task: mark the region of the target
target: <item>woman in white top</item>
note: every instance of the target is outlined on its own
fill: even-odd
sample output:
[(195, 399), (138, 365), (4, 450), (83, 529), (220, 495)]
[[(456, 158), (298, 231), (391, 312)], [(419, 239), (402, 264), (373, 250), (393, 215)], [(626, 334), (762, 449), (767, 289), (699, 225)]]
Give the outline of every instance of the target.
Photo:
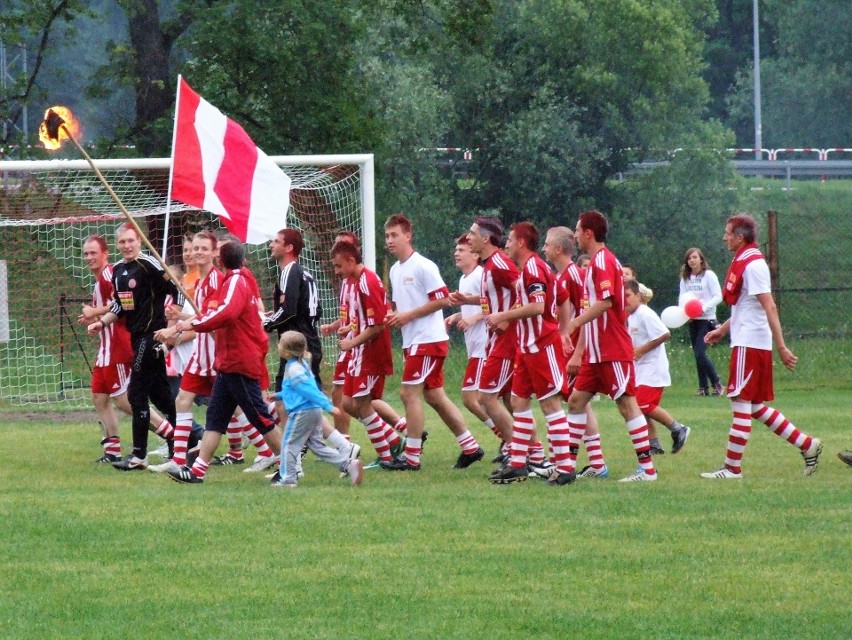
[(704, 342), (704, 336), (718, 325), (716, 317), (716, 306), (722, 302), (721, 288), (716, 274), (711, 271), (702, 250), (694, 247), (687, 250), (680, 271), (680, 294), (692, 292), (702, 304), (703, 311), (701, 315), (689, 321), (690, 339), (696, 363), (699, 387), (696, 395), (705, 396), (711, 395), (720, 396), (723, 389), (713, 364), (707, 354), (707, 346)]

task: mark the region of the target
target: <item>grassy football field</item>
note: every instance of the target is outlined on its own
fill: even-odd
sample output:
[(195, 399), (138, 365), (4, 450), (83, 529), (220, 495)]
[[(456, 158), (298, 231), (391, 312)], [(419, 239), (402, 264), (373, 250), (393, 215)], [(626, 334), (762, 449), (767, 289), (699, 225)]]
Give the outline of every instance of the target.
[[(203, 486), (181, 486), (153, 473), (123, 473), (91, 463), (99, 454), (97, 425), (92, 417), (3, 413), (0, 443), (0, 638), (424, 638), (553, 639), (642, 638), (848, 638), (852, 613), (849, 588), (852, 470), (835, 458), (838, 450), (851, 448), (848, 366), (848, 342), (838, 341), (832, 349), (816, 348), (794, 375), (776, 368), (776, 408), (826, 444), (818, 473), (806, 479), (800, 453), (755, 422), (744, 462), (742, 481), (704, 481), (697, 474), (720, 467), (731, 417), (724, 398), (695, 398), (690, 354), (680, 345), (670, 349), (677, 384), (665, 394), (664, 406), (694, 430), (683, 452), (656, 458), (660, 479), (657, 483), (618, 484), (636, 466), (629, 439), (611, 401), (596, 402), (611, 477), (554, 489), (537, 481), (494, 487), (485, 479), (492, 466), (483, 462), (461, 472), (450, 469), (459, 451), (448, 431), (427, 411), (429, 434), (421, 473), (370, 471), (357, 489), (338, 479), (336, 470), (308, 457), (301, 486), (295, 490), (271, 490), (261, 475), (242, 473), (242, 467), (212, 468)], [(497, 446), (492, 434), (471, 419), (470, 425), (491, 458)], [(353, 432), (370, 460), (364, 429), (353, 423)], [(727, 350), (715, 349), (713, 356), (722, 371)], [(799, 356), (808, 356), (808, 345), (792, 344)], [(122, 437), (129, 446), (129, 424), (123, 419)], [(386, 396), (399, 407), (394, 388)], [(456, 379), (457, 362), (446, 377)]]

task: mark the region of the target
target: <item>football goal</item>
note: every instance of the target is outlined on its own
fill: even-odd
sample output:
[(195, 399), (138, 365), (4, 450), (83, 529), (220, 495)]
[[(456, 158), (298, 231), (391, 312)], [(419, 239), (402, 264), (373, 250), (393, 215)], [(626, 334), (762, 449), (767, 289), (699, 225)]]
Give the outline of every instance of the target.
[[(83, 303), (89, 303), (94, 280), (82, 259), (82, 240), (91, 235), (101, 235), (109, 242), (111, 262), (121, 259), (114, 245), (114, 231), (124, 218), (85, 160), (0, 161), (0, 408), (51, 402), (58, 408), (89, 408), (90, 370), (98, 344), (77, 321)], [(319, 282), (324, 322), (332, 321), (338, 314), (337, 286), (328, 254), (337, 233), (344, 230), (356, 232), (361, 238), (366, 264), (375, 269), (375, 233), (373, 155), (279, 156), (273, 158), (291, 178), (290, 207), (280, 226), (301, 229), (306, 241), (301, 260)], [(95, 160), (95, 164), (168, 264), (181, 268), (183, 236), (205, 228), (214, 230), (223, 226), (213, 214), (171, 201), (166, 225), (167, 199), (170, 159)], [(267, 308), (271, 308), (271, 295), (277, 276), (277, 265), (269, 259), (268, 245), (247, 245), (248, 264), (258, 279)], [(271, 348), (270, 367), (278, 361)]]

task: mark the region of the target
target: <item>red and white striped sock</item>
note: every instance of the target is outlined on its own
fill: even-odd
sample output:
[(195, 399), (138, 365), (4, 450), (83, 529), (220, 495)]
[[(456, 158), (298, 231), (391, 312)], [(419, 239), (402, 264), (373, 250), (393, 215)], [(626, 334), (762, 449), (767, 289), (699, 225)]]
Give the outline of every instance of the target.
[(519, 468), (526, 466), (529, 449), (535, 426), (532, 410), (513, 412), (513, 423), (512, 436), (510, 450), (510, 464), (512, 467)]
[(581, 442), (586, 429), (587, 419), (587, 415), (585, 412), (581, 414), (568, 414), (567, 417), (569, 434), (568, 435), (568, 445), (569, 449), (566, 460), (561, 463), (561, 468), (566, 469), (570, 472), (575, 471), (577, 458)]
[(646, 419), (644, 415), (641, 415), (626, 422), (626, 424), (639, 464), (644, 472), (649, 475), (655, 475), (656, 473), (650, 451), (650, 446), (648, 428)]
[(388, 443), (389, 447), (393, 447), (397, 445), (401, 442), (401, 437), (389, 424), (385, 422), (384, 424), (385, 426), (383, 430), (383, 436)]
[(206, 475), (210, 463), (204, 461), (200, 456), (196, 460), (191, 469), (192, 473), (199, 478), (203, 479)]
[(534, 440), (530, 445), (528, 457), (530, 463), (537, 465), (542, 465), (545, 460), (545, 454), (543, 445), (540, 440)]
[(394, 426), (394, 430), (398, 433), (404, 437), (407, 436), (407, 421), (404, 416), (400, 417)]
[(812, 438), (798, 430), (782, 413), (761, 403), (751, 405), (751, 417), (763, 423), (778, 436), (784, 439), (804, 452), (811, 447)]
[(588, 456), (590, 466), (596, 469), (601, 469), (606, 466), (601, 444), (601, 438), (599, 434), (584, 436), (583, 440)]
[(174, 431), (174, 449), (172, 461), (181, 466), (186, 465), (187, 457), (188, 442), (192, 429), (192, 424), (193, 414), (190, 412), (181, 412), (176, 414), (176, 423)]
[(385, 437), (386, 429), (393, 431), (381, 418), (377, 413), (374, 412), (368, 416), (359, 419), (366, 428), (368, 437), (375, 449), (379, 458), (385, 461), (391, 461), (390, 449), (390, 445)]
[(477, 441), (470, 431), (468, 430), (457, 436), (456, 439), (461, 449), (464, 454), (470, 454), (474, 453), (479, 449), (479, 445)]
[(751, 407), (749, 403), (743, 402), (731, 402), (733, 415), (732, 424), (729, 434), (728, 442), (725, 461), (725, 467), (734, 473), (741, 474), (741, 460), (751, 432)]
[(502, 442), (503, 439), (502, 434), (499, 429), (491, 418), (487, 418), (487, 419), (483, 421), (483, 424), (488, 427), (497, 438)]
[(416, 466), (420, 464), (420, 458), (422, 450), (422, 439), (418, 438), (407, 438), (405, 442), (404, 455), (405, 459), (412, 465)]
[(155, 433), (162, 438), (168, 440), (173, 438), (174, 430), (173, 426), (164, 418), (161, 423), (155, 428)]
[(121, 457), (121, 448), (120, 439), (118, 435), (115, 436), (110, 436), (105, 438), (100, 442), (103, 445), (104, 453), (108, 455)]
[(243, 459), (242, 442), (242, 428), (237, 418), (232, 416), (226, 431), (226, 435), (228, 440), (229, 448), (228, 454), (237, 459)]
[(570, 447), (569, 437), (570, 435), (570, 430), (567, 417), (563, 410), (561, 410), (545, 416), (547, 427), (547, 435), (553, 459), (553, 463), (559, 472), (569, 472), (572, 470), (568, 464)]
[(263, 436), (248, 420), (243, 413), (238, 419), (238, 423), (251, 444), (257, 448), (257, 456), (270, 457), (274, 455)]
[(276, 425), (280, 425), (280, 418), (276, 409), (276, 404), (273, 400), (267, 404), (267, 409), (268, 413), (272, 416), (274, 424)]

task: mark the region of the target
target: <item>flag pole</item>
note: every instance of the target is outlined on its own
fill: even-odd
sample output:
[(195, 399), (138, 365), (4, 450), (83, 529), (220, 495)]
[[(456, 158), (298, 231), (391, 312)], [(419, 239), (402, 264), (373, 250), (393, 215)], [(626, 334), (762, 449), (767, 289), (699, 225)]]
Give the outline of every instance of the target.
[(177, 80), (176, 100), (171, 151), (171, 161), (169, 167), (169, 177), (167, 189), (167, 199), (166, 204), (162, 252), (166, 256), (170, 222), (171, 198), (174, 163), (174, 152), (177, 130), (177, 121), (180, 105), (180, 87), (182, 75), (178, 73)]
[(64, 123), (59, 125), (65, 132), (68, 138), (91, 167), (128, 222), (135, 230), (144, 244), (162, 267), (168, 277), (192, 307), (196, 314), (201, 314), (200, 310), (193, 299), (188, 295), (181, 283), (166, 264), (161, 256), (153, 246), (136, 221), (128, 211), (123, 203), (106, 180), (89, 155), (73, 136)]

